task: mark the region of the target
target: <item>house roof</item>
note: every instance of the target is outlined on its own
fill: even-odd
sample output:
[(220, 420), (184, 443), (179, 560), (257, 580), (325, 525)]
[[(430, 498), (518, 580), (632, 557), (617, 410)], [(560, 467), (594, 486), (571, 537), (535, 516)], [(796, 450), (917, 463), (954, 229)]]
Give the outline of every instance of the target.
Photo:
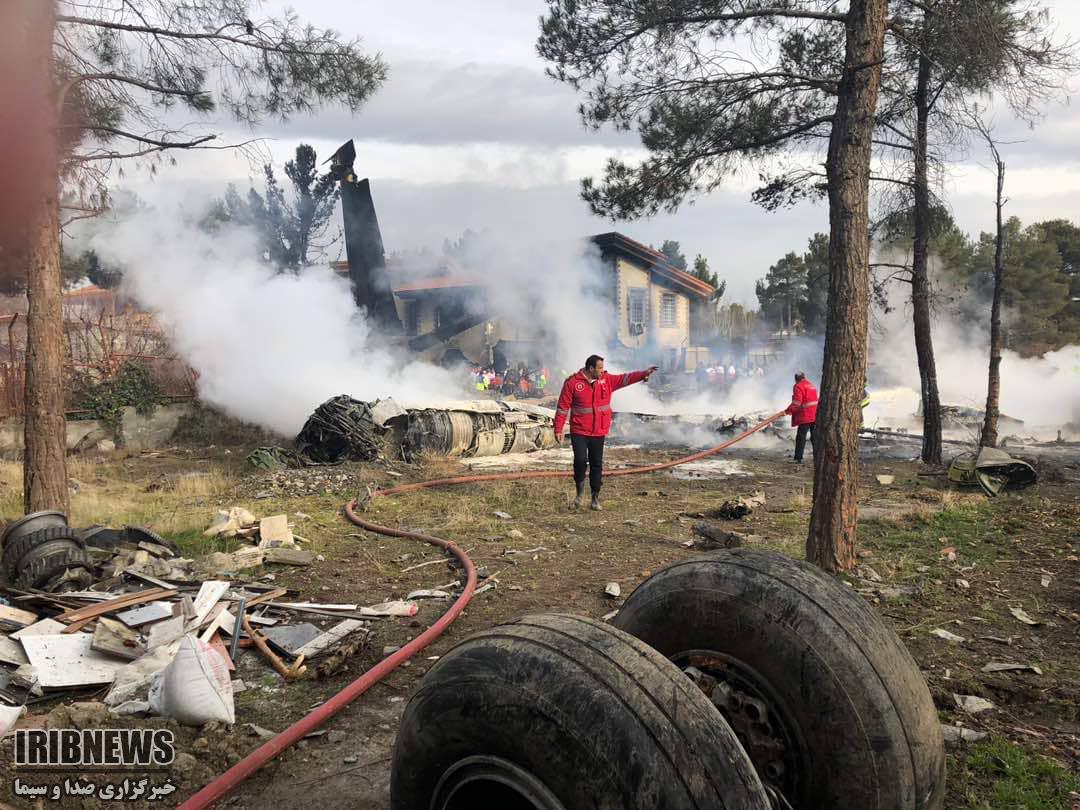
[(666, 279), (690, 294), (705, 298), (711, 297), (717, 291), (714, 286), (686, 272), (673, 267), (664, 254), (617, 232), (609, 232), (592, 236), (591, 239), (602, 251), (618, 253), (644, 264), (651, 271)]
[(445, 289), (462, 289), (483, 286), (484, 282), (474, 276), (456, 275), (445, 275), (421, 279), (393, 288), (393, 293), (397, 295), (413, 296), (417, 294), (429, 291)]

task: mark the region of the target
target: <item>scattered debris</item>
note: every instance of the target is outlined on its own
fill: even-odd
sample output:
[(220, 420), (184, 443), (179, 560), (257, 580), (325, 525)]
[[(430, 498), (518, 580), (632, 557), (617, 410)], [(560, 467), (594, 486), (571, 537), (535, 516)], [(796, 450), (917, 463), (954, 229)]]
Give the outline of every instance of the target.
[(750, 514), (754, 508), (765, 506), (766, 500), (764, 492), (759, 491), (748, 497), (740, 496), (732, 500), (725, 501), (719, 508), (702, 514), (700, 517), (733, 520), (740, 519)]
[(970, 452), (959, 455), (951, 462), (948, 472), (948, 479), (961, 486), (979, 486), (987, 495), (992, 497), (1007, 489), (1022, 489), (1037, 482), (1037, 474), (1034, 468), (1026, 462), (1014, 458), (1006, 452), (997, 448), (982, 447), (976, 452)]
[(942, 733), (946, 743), (964, 743), (981, 741), (987, 737), (987, 733), (965, 728), (960, 726), (946, 725), (941, 725)]
[(995, 708), (995, 704), (987, 700), (977, 696), (952, 694), (958, 708), (970, 714), (977, 714)]
[(605, 587), (605, 594), (613, 598), (618, 598), (621, 594), (621, 586), (616, 582), (608, 582)]
[(1052, 575), (1044, 572), (1041, 576), (1041, 586), (1044, 588), (1048, 588), (1052, 581)]
[(268, 628), (261, 631), (263, 636), (276, 651), (294, 658), (300, 655), (299, 650), (322, 635), (321, 630), (313, 624), (307, 623), (300, 623), (277, 627)]
[(425, 598), (438, 599), (446, 599), (451, 598), (452, 594), (446, 591), (430, 589), (412, 591), (405, 597), (406, 601), (411, 601), (415, 599)]
[(492, 514), (497, 518), (507, 521), (512, 520), (512, 516), (506, 512), (500, 511), (496, 511)]
[(940, 628), (938, 628), (930, 632), (930, 635), (955, 643), (962, 643), (967, 640), (963, 637)]
[(865, 564), (860, 564), (856, 570), (856, 575), (860, 578), (869, 581), (869, 582), (880, 583), (884, 581), (883, 577), (873, 568)]
[(258, 546), (263, 549), (294, 548), (295, 544), (292, 531), (289, 527), (287, 515), (281, 514), (262, 518), (259, 523), (259, 541)]
[(983, 667), (981, 671), (990, 673), (995, 672), (1017, 671), (1026, 672), (1032, 672), (1038, 675), (1044, 674), (1039, 667), (1034, 665), (1002, 662), (990, 662)]
[(875, 476), (878, 483), (885, 486), (892, 485), (895, 481), (895, 476), (893, 475), (879, 474)]
[(725, 548), (734, 548), (742, 546), (751, 536), (727, 530), (706, 522), (697, 522), (692, 527), (692, 531), (703, 539), (694, 543), (706, 550)]
[(1013, 607), (1008, 610), (1016, 619), (1029, 626), (1038, 626), (1043, 624), (1043, 622), (1033, 618), (1021, 608), (1017, 607)]
[(211, 537), (224, 537), (229, 538), (238, 536), (242, 532), (255, 529), (258, 522), (254, 515), (242, 507), (234, 507), (228, 510), (219, 511), (214, 517), (209, 528), (204, 532), (204, 536)]
[(965, 590), (970, 589), (970, 584), (968, 580), (962, 578), (958, 578), (955, 582), (958, 588)]
[(0, 738), (6, 735), (15, 725), (25, 711), (25, 707), (21, 706), (0, 706)]

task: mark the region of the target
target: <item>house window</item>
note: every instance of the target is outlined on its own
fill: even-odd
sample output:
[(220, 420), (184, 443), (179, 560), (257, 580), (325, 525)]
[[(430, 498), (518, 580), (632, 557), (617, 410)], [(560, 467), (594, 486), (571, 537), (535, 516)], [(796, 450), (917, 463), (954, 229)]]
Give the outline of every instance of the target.
[(404, 321), (405, 331), (407, 336), (417, 336), (419, 329), (419, 307), (417, 301), (404, 301)]
[(639, 334), (644, 330), (646, 301), (647, 290), (643, 288), (629, 288), (628, 315), (628, 320), (631, 334)]
[(664, 328), (672, 328), (677, 326), (677, 296), (673, 293), (662, 293), (661, 300), (660, 326)]

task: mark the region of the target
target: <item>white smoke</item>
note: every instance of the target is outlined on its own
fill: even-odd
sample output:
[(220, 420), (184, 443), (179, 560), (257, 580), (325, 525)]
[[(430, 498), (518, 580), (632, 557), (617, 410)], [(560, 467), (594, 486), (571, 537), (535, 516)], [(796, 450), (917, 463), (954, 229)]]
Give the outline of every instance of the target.
[(287, 436), (296, 433), (316, 406), (341, 392), (365, 400), (392, 396), (401, 401), (462, 397), (465, 382), (442, 369), (400, 358), (375, 338), (361, 312), (356, 310), (348, 281), (323, 268), (311, 268), (298, 276), (277, 274), (258, 259), (253, 235), (241, 229), (227, 229), (212, 235), (194, 226), (185, 212), (174, 207), (148, 207), (102, 226), (88, 244), (108, 263), (125, 268), (125, 291), (153, 312), (170, 335), (175, 349), (198, 373), (199, 397), (236, 417), (262, 425)]
[[(1002, 354), (999, 410), (1003, 414), (1024, 421), (1022, 436), (1050, 440), (1063, 428), (1065, 435), (1076, 435), (1080, 421), (1080, 346), (1070, 345), (1040, 357), (1026, 358), (1006, 348)], [(921, 420), (912, 419), (919, 406), (919, 374), (913, 334), (910, 304), (896, 295), (894, 310), (877, 316), (871, 336), (871, 404), (866, 415), (867, 424), (921, 427)], [(934, 307), (932, 329), (938, 385), (942, 404), (982, 410), (986, 403), (989, 357), (989, 306), (987, 302), (985, 324), (972, 323), (959, 317), (945, 304)]]

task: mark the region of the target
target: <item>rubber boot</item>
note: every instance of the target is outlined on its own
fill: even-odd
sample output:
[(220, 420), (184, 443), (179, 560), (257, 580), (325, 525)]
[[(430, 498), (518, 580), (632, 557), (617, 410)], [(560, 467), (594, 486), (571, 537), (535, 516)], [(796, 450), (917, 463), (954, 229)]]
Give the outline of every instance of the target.
[(602, 507), (599, 501), (599, 492), (593, 492), (591, 500), (590, 509), (596, 511), (602, 511)]
[(585, 481), (576, 482), (576, 497), (572, 504), (572, 509), (579, 509), (584, 506), (585, 492)]

